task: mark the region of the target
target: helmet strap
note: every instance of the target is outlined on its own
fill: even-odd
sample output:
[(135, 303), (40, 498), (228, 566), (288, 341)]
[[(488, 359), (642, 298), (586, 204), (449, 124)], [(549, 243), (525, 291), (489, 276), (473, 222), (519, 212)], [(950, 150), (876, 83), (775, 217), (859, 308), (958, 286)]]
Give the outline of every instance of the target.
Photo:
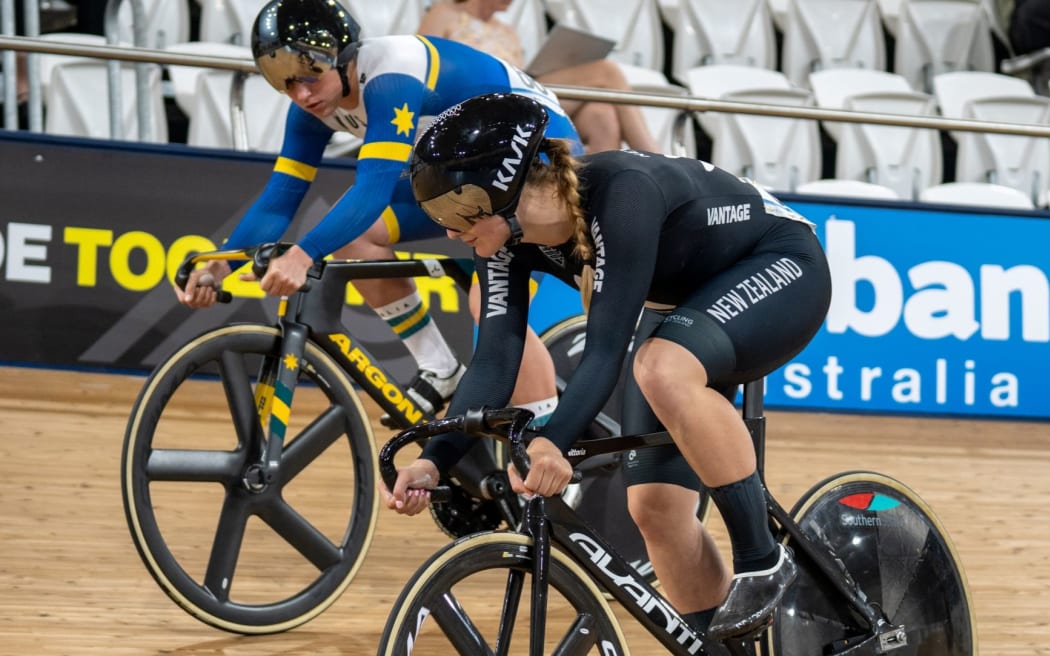
[(522, 228), (515, 213), (508, 216), (503, 216), (510, 230), (510, 238), (506, 244), (508, 246), (515, 246), (521, 243), (523, 235)]
[(342, 86), (342, 97), (346, 97), (350, 95), (350, 86), (347, 73), (347, 65), (336, 66)]
[(336, 69), (338, 72), (342, 86), (342, 93), (343, 97), (349, 96), (351, 91), (347, 70), (350, 62), (356, 59), (359, 43), (354, 43), (344, 49), (340, 52), (336, 62)]

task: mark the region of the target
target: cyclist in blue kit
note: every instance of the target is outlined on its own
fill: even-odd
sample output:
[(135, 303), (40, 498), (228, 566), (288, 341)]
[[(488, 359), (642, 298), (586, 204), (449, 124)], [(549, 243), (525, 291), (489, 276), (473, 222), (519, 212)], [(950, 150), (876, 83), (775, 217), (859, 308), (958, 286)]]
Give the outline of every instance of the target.
[[(763, 626), (798, 571), (789, 549), (775, 542), (769, 530), (754, 448), (747, 428), (733, 403), (738, 385), (765, 376), (801, 351), (821, 326), (831, 301), (830, 272), (813, 224), (752, 183), (702, 161), (631, 151), (608, 151), (575, 159), (563, 141), (543, 137), (548, 115), (538, 102), (506, 94), (490, 94), (464, 102), (439, 116), (422, 135), (414, 151), (412, 182), (417, 200), (434, 221), (474, 249), (482, 296), (478, 341), (473, 360), (447, 412), (506, 406), (521, 357), (528, 311), (528, 282), (531, 271), (544, 271), (580, 288), (588, 314), (585, 349), (552, 417), (527, 446), (532, 466), (524, 482), (511, 468), (510, 476), (516, 492), (544, 495), (560, 494), (573, 474), (563, 455), (611, 394), (632, 336), (635, 348), (623, 405), (624, 432), (631, 434), (667, 429), (676, 443), (666, 450), (642, 449), (624, 459), (629, 505), (667, 598), (697, 627), (720, 639), (740, 638)], [(406, 515), (426, 509), (429, 489), (472, 443), (461, 433), (431, 439), (418, 459), (400, 470), (394, 489), (386, 492), (386, 505)], [(710, 536), (695, 515), (701, 479), (724, 518), (732, 546), (731, 576)]]
[[(406, 171), (416, 133), (434, 116), (459, 101), (481, 93), (500, 91), (524, 94), (540, 103), (549, 114), (548, 134), (580, 144), (577, 133), (552, 93), (506, 62), (453, 41), (409, 35), (362, 39), (357, 21), (334, 0), (271, 0), (260, 12), (252, 29), (252, 52), (259, 70), (270, 84), (293, 101), (287, 116), (284, 140), (268, 184), (224, 244), (231, 249), (277, 240), (286, 232), (317, 171), (327, 144), (334, 131), (345, 131), (362, 138), (354, 183), (313, 228), (283, 255), (274, 259), (259, 284), (271, 296), (289, 295), (299, 289), (313, 263), (329, 254), (341, 259), (393, 259), (392, 243), (436, 237), (444, 234), (415, 204)], [(445, 404), (465, 370), (424, 307), (412, 279), (355, 280), (356, 289), (399, 336), (418, 363), (419, 370), (409, 385), (409, 393), (423, 409), (434, 412)], [(543, 416), (557, 404), (553, 363), (538, 337), (529, 331), (528, 371), (523, 370), (515, 401)], [(219, 282), (232, 271), (227, 263), (216, 261), (193, 273), (184, 291), (176, 290), (181, 302), (194, 308), (214, 304)]]

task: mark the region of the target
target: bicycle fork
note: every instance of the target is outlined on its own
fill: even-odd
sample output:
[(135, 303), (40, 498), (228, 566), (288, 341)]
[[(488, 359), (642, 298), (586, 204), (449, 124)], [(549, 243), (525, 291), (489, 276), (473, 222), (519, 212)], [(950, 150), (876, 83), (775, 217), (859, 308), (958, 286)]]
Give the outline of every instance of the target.
[[(303, 360), (308, 331), (307, 327), (298, 323), (282, 320), (280, 324), (282, 330), (281, 351), (276, 357), (264, 359), (255, 394), (255, 408), (258, 413), (259, 423), (265, 434), (262, 446), (254, 464), (250, 465), (245, 473), (244, 481), (247, 489), (260, 493), (276, 480), (291, 410), (292, 399)], [(278, 317), (283, 319), (286, 306), (286, 299), (282, 299)]]
[(541, 496), (528, 501), (524, 521), (527, 532), (533, 539), (533, 571), (531, 595), (532, 611), (530, 630), (530, 656), (543, 656), (543, 649), (545, 640), (550, 552), (550, 532), (543, 506), (545, 502)]

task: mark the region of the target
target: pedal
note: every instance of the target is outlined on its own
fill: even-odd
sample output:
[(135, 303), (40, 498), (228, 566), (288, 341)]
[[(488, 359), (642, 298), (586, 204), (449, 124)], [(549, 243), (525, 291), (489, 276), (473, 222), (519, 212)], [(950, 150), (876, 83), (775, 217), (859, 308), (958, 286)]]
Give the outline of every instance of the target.
[(908, 643), (907, 634), (903, 625), (899, 625), (879, 634), (879, 640), (881, 652), (886, 652), (906, 647)]
[(824, 652), (833, 656), (857, 656), (875, 653), (882, 654), (908, 646), (907, 635), (903, 625), (886, 627), (877, 634), (868, 634), (846, 639), (829, 645)]

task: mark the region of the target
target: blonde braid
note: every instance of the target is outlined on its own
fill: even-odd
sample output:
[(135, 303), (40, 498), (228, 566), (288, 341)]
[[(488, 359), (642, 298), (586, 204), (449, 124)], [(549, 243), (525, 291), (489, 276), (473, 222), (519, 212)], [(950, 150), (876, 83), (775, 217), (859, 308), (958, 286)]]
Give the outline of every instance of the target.
[(536, 158), (534, 166), (530, 172), (529, 181), (538, 184), (554, 184), (561, 199), (565, 202), (574, 222), (574, 254), (585, 263), (581, 273), (580, 288), (581, 299), (585, 313), (588, 309), (593, 290), (594, 270), (592, 262), (593, 250), (587, 219), (581, 204), (577, 171), (582, 165), (572, 155), (567, 141), (559, 139), (547, 139), (544, 146), (544, 151), (548, 157), (550, 164), (545, 166)]

